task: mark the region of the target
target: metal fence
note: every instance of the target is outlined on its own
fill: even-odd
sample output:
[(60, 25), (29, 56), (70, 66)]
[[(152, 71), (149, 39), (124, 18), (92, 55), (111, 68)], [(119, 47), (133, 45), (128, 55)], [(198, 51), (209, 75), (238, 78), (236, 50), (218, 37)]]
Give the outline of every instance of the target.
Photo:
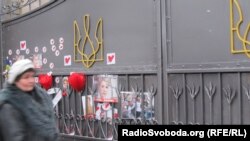
[[(64, 95), (55, 108), (55, 112), (58, 128), (61, 134), (61, 140), (73, 139), (88, 139), (113, 140), (117, 140), (118, 136), (117, 132), (118, 130), (118, 125), (153, 125), (158, 124), (154, 114), (154, 97), (157, 93), (157, 83), (155, 74), (127, 74), (123, 75), (118, 75), (118, 86), (116, 90), (118, 94), (118, 103), (108, 103), (111, 108), (112, 112), (112, 119), (102, 117), (97, 119), (96, 114), (98, 103), (105, 104), (105, 103), (92, 101), (94, 105), (94, 111), (93, 116), (86, 115), (83, 108), (85, 105), (88, 110), (89, 102), (83, 103), (82, 96), (94, 96), (96, 89), (93, 85), (93, 75), (87, 75), (86, 84), (84, 91), (78, 92), (74, 90), (69, 86), (67, 90), (67, 95)], [(136, 112), (135, 107), (131, 110), (133, 116), (124, 116), (122, 108), (123, 100), (124, 102), (123, 92), (128, 92), (126, 91), (132, 92), (143, 99), (141, 103), (142, 110), (140, 116), (136, 116)], [(63, 89), (63, 78), (66, 76), (54, 76), (54, 89), (59, 88), (61, 90)], [(56, 98), (59, 89), (57, 89), (55, 95), (52, 95), (52, 98)]]
[(249, 92), (249, 73), (245, 72), (220, 72), (208, 73), (202, 72), (200, 73), (191, 73), (169, 74), (169, 98), (168, 105), (169, 103), (170, 124), (203, 124), (207, 125), (238, 124), (250, 124), (249, 115), (249, 99), (250, 101)]

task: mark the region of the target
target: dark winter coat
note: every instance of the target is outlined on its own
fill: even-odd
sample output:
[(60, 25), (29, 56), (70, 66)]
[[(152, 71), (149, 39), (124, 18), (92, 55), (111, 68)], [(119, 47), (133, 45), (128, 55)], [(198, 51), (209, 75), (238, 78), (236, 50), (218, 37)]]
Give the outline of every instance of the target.
[(7, 85), (5, 89), (0, 92), (0, 141), (56, 141), (57, 139), (58, 133), (56, 128), (54, 116), (51, 99), (44, 90), (36, 86), (32, 92), (28, 93), (24, 92), (19, 89), (14, 85)]

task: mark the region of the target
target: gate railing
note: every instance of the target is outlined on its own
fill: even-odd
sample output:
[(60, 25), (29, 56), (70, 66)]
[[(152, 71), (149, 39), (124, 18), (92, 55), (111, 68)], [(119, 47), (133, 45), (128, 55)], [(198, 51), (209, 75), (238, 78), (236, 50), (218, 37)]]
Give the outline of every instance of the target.
[[(108, 103), (112, 110), (112, 119), (103, 117), (99, 118), (96, 117), (96, 112), (98, 107), (97, 103), (98, 104), (104, 107), (106, 102), (100, 104), (92, 100), (94, 107), (94, 114), (90, 115), (84, 114), (83, 104), (85, 104), (87, 110), (88, 108), (88, 103), (83, 103), (82, 96), (86, 96), (90, 95), (94, 96), (95, 89), (92, 82), (93, 75), (88, 75), (86, 81), (86, 85), (85, 89), (81, 92), (75, 92), (70, 86), (67, 90), (67, 96), (62, 91), (63, 81), (62, 81), (65, 76), (54, 76), (54, 88), (60, 88), (62, 92), (51, 96), (53, 100), (57, 98), (60, 93), (62, 95), (60, 100), (55, 107), (55, 114), (57, 125), (62, 137), (67, 138), (93, 139), (104, 140), (118, 140), (118, 125), (152, 125), (159, 124), (155, 118), (154, 107), (154, 97), (157, 93), (157, 85), (154, 81), (151, 85), (148, 81), (144, 79), (149, 76), (147, 74), (140, 74), (138, 75), (122, 75), (118, 76), (118, 86), (116, 89), (118, 96), (118, 103)], [(126, 102), (132, 102), (127, 100), (125, 94), (129, 94), (127, 93), (135, 94), (132, 100), (134, 100), (134, 108), (129, 111), (123, 111), (124, 105), (129, 109)], [(142, 98), (140, 115), (138, 116), (136, 112), (136, 106), (135, 108), (137, 98)], [(154, 74), (149, 77), (157, 77)]]

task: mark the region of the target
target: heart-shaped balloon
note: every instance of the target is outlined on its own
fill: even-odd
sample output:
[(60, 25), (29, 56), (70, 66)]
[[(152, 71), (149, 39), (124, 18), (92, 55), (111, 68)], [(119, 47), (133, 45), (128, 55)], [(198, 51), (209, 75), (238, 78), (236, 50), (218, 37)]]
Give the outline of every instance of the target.
[(47, 74), (39, 74), (38, 78), (39, 80), (40, 85), (45, 89), (47, 90), (51, 88), (52, 86), (52, 76)]
[(69, 84), (72, 88), (78, 92), (83, 91), (85, 87), (86, 82), (86, 78), (85, 74), (81, 73), (72, 73), (69, 77), (68, 79), (69, 83)]

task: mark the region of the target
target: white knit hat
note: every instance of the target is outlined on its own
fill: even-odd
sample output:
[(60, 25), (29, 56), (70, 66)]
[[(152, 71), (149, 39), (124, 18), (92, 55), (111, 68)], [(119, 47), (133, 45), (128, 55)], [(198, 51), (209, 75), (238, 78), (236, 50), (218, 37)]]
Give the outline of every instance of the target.
[(22, 59), (24, 60), (19, 60), (14, 63), (11, 67), (8, 73), (8, 78), (7, 82), (10, 84), (13, 84), (16, 79), (16, 77), (23, 73), (27, 70), (32, 68), (33, 70), (34, 68), (34, 66), (31, 60), (27, 59)]

